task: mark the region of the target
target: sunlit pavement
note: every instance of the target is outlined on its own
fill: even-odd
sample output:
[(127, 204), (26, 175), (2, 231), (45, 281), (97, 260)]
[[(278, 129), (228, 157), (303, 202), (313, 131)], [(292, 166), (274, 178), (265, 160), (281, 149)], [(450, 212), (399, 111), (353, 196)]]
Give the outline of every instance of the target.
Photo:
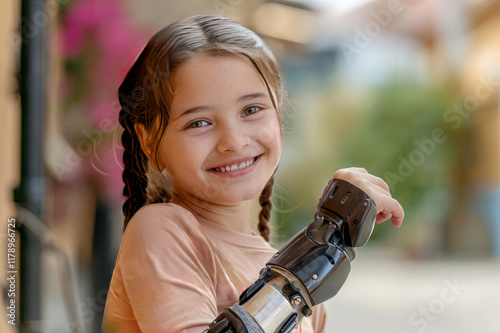
[[(357, 251), (357, 258), (353, 261), (351, 272), (344, 286), (336, 297), (327, 302), (328, 320), (327, 332), (358, 333), (500, 333), (500, 260), (451, 260), (411, 261), (395, 258), (394, 252), (383, 252), (374, 248), (365, 247)], [(53, 281), (60, 281), (55, 269), (57, 264), (47, 261), (43, 282), (46, 302), (43, 307), (43, 316), (46, 320), (40, 323), (42, 332), (60, 333), (68, 331), (69, 321), (62, 297), (60, 287)], [(94, 309), (103, 310), (99, 304), (88, 305), (89, 298), (94, 300), (97, 295), (92, 295), (83, 284), (79, 282), (80, 295), (87, 295), (78, 297), (78, 310), (84, 312), (83, 322), (87, 328), (86, 332), (93, 332), (88, 321), (98, 313), (89, 311)]]
[(475, 260), (471, 259), (465, 260), (449, 259), (425, 261), (410, 261), (394, 258), (387, 254), (372, 248), (363, 248), (358, 251), (358, 257), (353, 261), (350, 275), (344, 286), (337, 296), (327, 302), (328, 320), (327, 332), (414, 333), (442, 333), (446, 332), (461, 333), (500, 333), (500, 261), (492, 259)]

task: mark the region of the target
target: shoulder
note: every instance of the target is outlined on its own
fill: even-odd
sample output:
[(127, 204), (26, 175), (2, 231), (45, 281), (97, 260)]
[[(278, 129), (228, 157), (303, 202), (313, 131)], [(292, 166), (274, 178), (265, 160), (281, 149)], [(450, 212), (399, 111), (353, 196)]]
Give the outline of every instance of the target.
[(186, 209), (178, 205), (170, 203), (158, 203), (154, 204), (150, 204), (143, 207), (138, 211), (136, 213), (129, 222), (125, 231), (125, 235), (134, 231), (139, 231), (142, 233), (147, 233), (156, 234), (163, 231), (166, 232), (173, 230), (178, 230), (193, 231), (199, 229), (200, 225), (196, 218)]
[(193, 309), (192, 304), (197, 304), (207, 318), (211, 318), (216, 311), (215, 292), (216, 274), (213, 253), (200, 229), (198, 221), (190, 212), (179, 206), (171, 204), (151, 204), (140, 209), (129, 222), (124, 234), (111, 285), (114, 291), (113, 296), (124, 300), (125, 307), (132, 309), (133, 315), (143, 331), (151, 332), (164, 331), (172, 332), (180, 330), (170, 328), (185, 325), (191, 325), (192, 321), (187, 324), (176, 319), (180, 318)]
[(199, 224), (195, 217), (186, 209), (176, 204), (168, 203), (157, 203), (153, 204), (150, 204), (143, 207), (133, 216), (128, 225), (141, 224), (171, 223), (182, 224), (193, 224), (197, 225)]
[(175, 204), (168, 203), (159, 203), (145, 206), (138, 211), (129, 222), (125, 231), (122, 242), (122, 247), (125, 246), (141, 251), (166, 251), (173, 249), (191, 252), (206, 248), (207, 242), (204, 236), (198, 221), (189, 211), (182, 207)]

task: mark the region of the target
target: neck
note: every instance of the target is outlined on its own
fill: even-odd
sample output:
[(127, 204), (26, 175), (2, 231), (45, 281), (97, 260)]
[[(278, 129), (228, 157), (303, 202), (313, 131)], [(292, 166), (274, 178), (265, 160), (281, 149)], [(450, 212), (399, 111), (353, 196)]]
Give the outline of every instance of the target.
[(183, 195), (179, 195), (175, 194), (172, 199), (171, 202), (179, 205), (189, 210), (197, 218), (205, 219), (218, 224), (243, 233), (251, 234), (250, 219), (249, 217), (250, 213), (251, 202), (250, 200), (234, 204), (224, 205), (204, 201), (200, 201), (199, 199)]

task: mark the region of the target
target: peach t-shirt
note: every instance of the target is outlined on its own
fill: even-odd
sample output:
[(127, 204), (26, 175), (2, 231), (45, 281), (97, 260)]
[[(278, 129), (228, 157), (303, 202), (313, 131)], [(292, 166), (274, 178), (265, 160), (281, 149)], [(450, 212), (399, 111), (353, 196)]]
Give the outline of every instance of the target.
[[(103, 332), (135, 332), (201, 332), (226, 308), (238, 302), (239, 295), (258, 278), (258, 273), (276, 251), (259, 235), (242, 233), (204, 219), (197, 219), (187, 210), (178, 205), (170, 203), (148, 205), (139, 210), (130, 221), (125, 231), (110, 285), (104, 315)], [(326, 324), (326, 314), (323, 304), (313, 308), (313, 316), (303, 319), (300, 325), (292, 332), (313, 333), (324, 333)]]

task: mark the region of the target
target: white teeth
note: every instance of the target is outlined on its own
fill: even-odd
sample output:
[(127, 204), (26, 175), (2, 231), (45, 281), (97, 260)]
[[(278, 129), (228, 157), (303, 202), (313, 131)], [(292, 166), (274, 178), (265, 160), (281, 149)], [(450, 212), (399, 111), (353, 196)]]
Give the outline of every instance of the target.
[(225, 167), (215, 168), (216, 171), (220, 172), (224, 172), (233, 171), (245, 168), (252, 164), (253, 164), (254, 160), (252, 159), (246, 162), (243, 162), (238, 165), (235, 164), (235, 165)]

